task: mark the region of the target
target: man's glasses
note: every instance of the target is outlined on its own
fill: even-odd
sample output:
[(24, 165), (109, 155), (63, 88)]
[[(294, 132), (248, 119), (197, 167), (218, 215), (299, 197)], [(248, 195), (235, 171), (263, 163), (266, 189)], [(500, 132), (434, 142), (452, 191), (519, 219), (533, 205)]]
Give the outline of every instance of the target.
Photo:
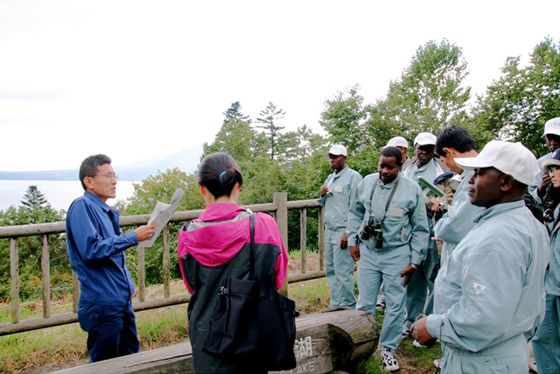
[(119, 179), (117, 174), (113, 173), (110, 173), (106, 174), (96, 175), (107, 179), (114, 180), (112, 179), (117, 180)]

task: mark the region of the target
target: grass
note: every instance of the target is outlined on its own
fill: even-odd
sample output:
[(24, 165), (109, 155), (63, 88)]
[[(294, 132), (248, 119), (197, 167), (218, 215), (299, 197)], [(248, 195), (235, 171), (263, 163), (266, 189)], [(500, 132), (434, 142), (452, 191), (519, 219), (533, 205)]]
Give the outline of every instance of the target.
[[(88, 361), (86, 345), (87, 334), (81, 330), (78, 323), (0, 337), (0, 373), (18, 373), (33, 374), (42, 373), (65, 367), (83, 364)], [(187, 309), (185, 304), (145, 311), (136, 313), (137, 323), (142, 350), (148, 350), (181, 342), (188, 338), (187, 323)], [(324, 310), (328, 307), (329, 293), (326, 278), (322, 278), (289, 285), (289, 296), (296, 301), (298, 310), (303, 314)], [(408, 338), (402, 341), (397, 354), (397, 358), (401, 367), (400, 373), (434, 373), (432, 361), (440, 355), (439, 348), (425, 349), (412, 346), (412, 340)], [(357, 366), (357, 372), (365, 374), (382, 373), (380, 359), (375, 355)], [(42, 302), (27, 302), (20, 305), (22, 318), (40, 317), (42, 313)], [(71, 310), (71, 296), (60, 297), (50, 305), (52, 314)], [(309, 253), (307, 261), (308, 271), (319, 270), (317, 253)], [(10, 322), (9, 305), (0, 303), (0, 322)], [(146, 289), (147, 297), (154, 297), (163, 295), (163, 286), (151, 286)], [(171, 284), (171, 294), (185, 293), (182, 281), (178, 280)], [(290, 252), (290, 267), (298, 268), (300, 256), (299, 252)], [(382, 323), (383, 313), (378, 311), (376, 318), (379, 328)]]

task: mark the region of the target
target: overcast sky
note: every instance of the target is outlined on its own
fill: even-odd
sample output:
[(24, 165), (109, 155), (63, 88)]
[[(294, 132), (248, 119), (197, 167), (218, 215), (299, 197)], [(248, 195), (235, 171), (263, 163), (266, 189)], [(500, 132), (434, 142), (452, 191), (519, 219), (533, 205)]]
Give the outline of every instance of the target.
[(462, 48), (470, 73), (466, 83), (479, 95), (498, 76), (507, 56), (526, 56), (547, 36), (560, 41), (560, 1), (476, 1), (325, 1), (286, 0), (280, 1), (154, 1), (82, 0), (50, 1), (1, 0), (0, 8), (0, 171), (76, 168), (90, 154), (107, 153), (116, 165), (126, 165), (141, 160), (162, 158), (180, 150), (211, 142), (221, 125), (224, 111), (235, 101), (241, 102), (243, 112), (255, 118), (270, 100), (288, 113), (281, 124), (291, 131), (304, 124), (319, 132), (318, 121), (325, 102), (339, 91), (357, 84), (368, 103), (386, 95), (390, 79), (398, 79), (419, 47), (429, 41), (445, 38)]

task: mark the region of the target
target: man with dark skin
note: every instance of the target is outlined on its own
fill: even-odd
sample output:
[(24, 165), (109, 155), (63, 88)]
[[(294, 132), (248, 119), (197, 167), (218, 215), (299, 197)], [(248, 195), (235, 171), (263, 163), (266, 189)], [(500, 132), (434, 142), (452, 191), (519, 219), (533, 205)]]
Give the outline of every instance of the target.
[(398, 347), (405, 318), (405, 302), (407, 285), (416, 269), (423, 259), (423, 251), (429, 235), (425, 206), (422, 191), (416, 182), (404, 176), (399, 172), (403, 154), (395, 147), (387, 147), (382, 150), (377, 172), (366, 176), (358, 186), (352, 198), (348, 215), (348, 243), (351, 255), (358, 264), (358, 284), (359, 294), (357, 308), (373, 315), (376, 313), (376, 297), (383, 280), (386, 308), (380, 338), (380, 350), (384, 371), (395, 371), (400, 368), (394, 355)]
[[(544, 126), (544, 132), (543, 137), (545, 138), (547, 147), (550, 152), (538, 159), (538, 162), (541, 167), (545, 161), (551, 158), (554, 151), (560, 148), (560, 117), (554, 118), (547, 121)], [(547, 189), (550, 185), (551, 178), (547, 175), (545, 175), (541, 172), (539, 172), (528, 189), (529, 192), (538, 203), (543, 203), (542, 199), (544, 199), (546, 194)]]
[(330, 290), (330, 308), (334, 310), (344, 308), (354, 309), (355, 305), (354, 288), (354, 263), (347, 249), (347, 233), (346, 229), (347, 215), (351, 196), (353, 191), (362, 179), (361, 175), (346, 165), (347, 151), (343, 145), (336, 144), (331, 147), (328, 156), (331, 167), (334, 171), (320, 188), (320, 196), (319, 203), (324, 207), (324, 238), (325, 248), (324, 252), (326, 275)]
[(496, 372), (527, 373), (528, 362), (527, 347), (527, 338), (533, 334), (544, 314), (544, 275), (550, 251), (546, 229), (537, 221), (526, 207), (523, 199), (528, 185), (538, 172), (538, 164), (533, 154), (521, 144), (498, 141), (490, 141), (476, 157), (456, 158), (455, 162), (463, 169), (475, 169), (469, 181), (469, 200), (473, 204), (484, 209), (474, 216), (475, 226), (455, 248), (446, 266), (442, 268), (436, 279), (434, 291), (435, 298), (434, 313), (415, 322), (412, 327), (412, 336), (422, 345), (436, 338), (440, 340), (444, 354), (442, 373), (469, 373)]

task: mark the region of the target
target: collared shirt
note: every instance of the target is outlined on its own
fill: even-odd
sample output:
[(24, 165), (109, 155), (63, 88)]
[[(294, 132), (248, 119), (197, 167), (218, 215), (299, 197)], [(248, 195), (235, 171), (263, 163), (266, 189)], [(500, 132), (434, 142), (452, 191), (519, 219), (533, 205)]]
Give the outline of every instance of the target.
[(471, 204), (468, 194), (469, 180), (474, 173), (474, 170), (468, 169), (461, 174), (461, 181), (453, 197), (452, 204), (449, 206), (447, 211), (437, 223), (434, 228), (434, 232), (436, 237), (444, 242), (444, 252), (449, 256), (456, 246), (475, 225), (473, 218), (477, 213), (481, 212), (483, 208)]
[(72, 267), (80, 282), (80, 301), (109, 305), (115, 305), (126, 304), (131, 300), (134, 290), (132, 279), (126, 265), (126, 257), (123, 251), (128, 248), (138, 243), (136, 233), (132, 232), (120, 235), (119, 214), (90, 192), (85, 192), (83, 196), (76, 199), (69, 208), (66, 221), (67, 253)]
[[(348, 242), (349, 246), (355, 246), (358, 240), (358, 236), (371, 216), (379, 222), (383, 219), (383, 244), (381, 250), (385, 251), (407, 246), (411, 252), (411, 263), (418, 264), (426, 257), (426, 244), (429, 239), (429, 231), (422, 191), (416, 182), (405, 177), (400, 172), (394, 181), (385, 185), (379, 178), (379, 173), (374, 173), (367, 176), (359, 183), (352, 198), (348, 218), (347, 228), (348, 234)], [(398, 185), (386, 213), (385, 208), (391, 192), (398, 179)], [(370, 250), (374, 249), (373, 238), (363, 243)], [(372, 189), (375, 184), (375, 190), (372, 198)]]
[(497, 345), (523, 333), (526, 338), (532, 334), (544, 316), (544, 274), (548, 261), (550, 249), (546, 230), (525, 206), (524, 200), (508, 203), (498, 204), (482, 211), (475, 217), (475, 227), (468, 233), (451, 254), (447, 267), (442, 268), (435, 281), (434, 296), (434, 313), (427, 318), (427, 328), (429, 333), (447, 346), (472, 352), (478, 352)]
[(325, 183), (329, 191), (317, 201), (325, 208), (323, 212), (324, 216), (325, 227), (329, 229), (334, 230), (342, 228), (346, 228), (348, 208), (350, 203), (352, 192), (357, 186), (362, 179), (361, 174), (346, 166), (342, 171), (330, 174)]
[(560, 214), (560, 203), (555, 210), (555, 222), (559, 221), (554, 227), (551, 227), (551, 254), (549, 267), (548, 267), (545, 280), (545, 291), (549, 294), (560, 296), (560, 219), (558, 217)]
[(436, 161), (432, 158), (429, 162), (422, 166), (418, 167), (416, 162), (413, 163), (406, 168), (403, 172), (404, 176), (405, 176), (417, 182), (419, 177), (422, 177), (431, 183), (433, 183), (434, 179), (445, 171), (436, 163)]

